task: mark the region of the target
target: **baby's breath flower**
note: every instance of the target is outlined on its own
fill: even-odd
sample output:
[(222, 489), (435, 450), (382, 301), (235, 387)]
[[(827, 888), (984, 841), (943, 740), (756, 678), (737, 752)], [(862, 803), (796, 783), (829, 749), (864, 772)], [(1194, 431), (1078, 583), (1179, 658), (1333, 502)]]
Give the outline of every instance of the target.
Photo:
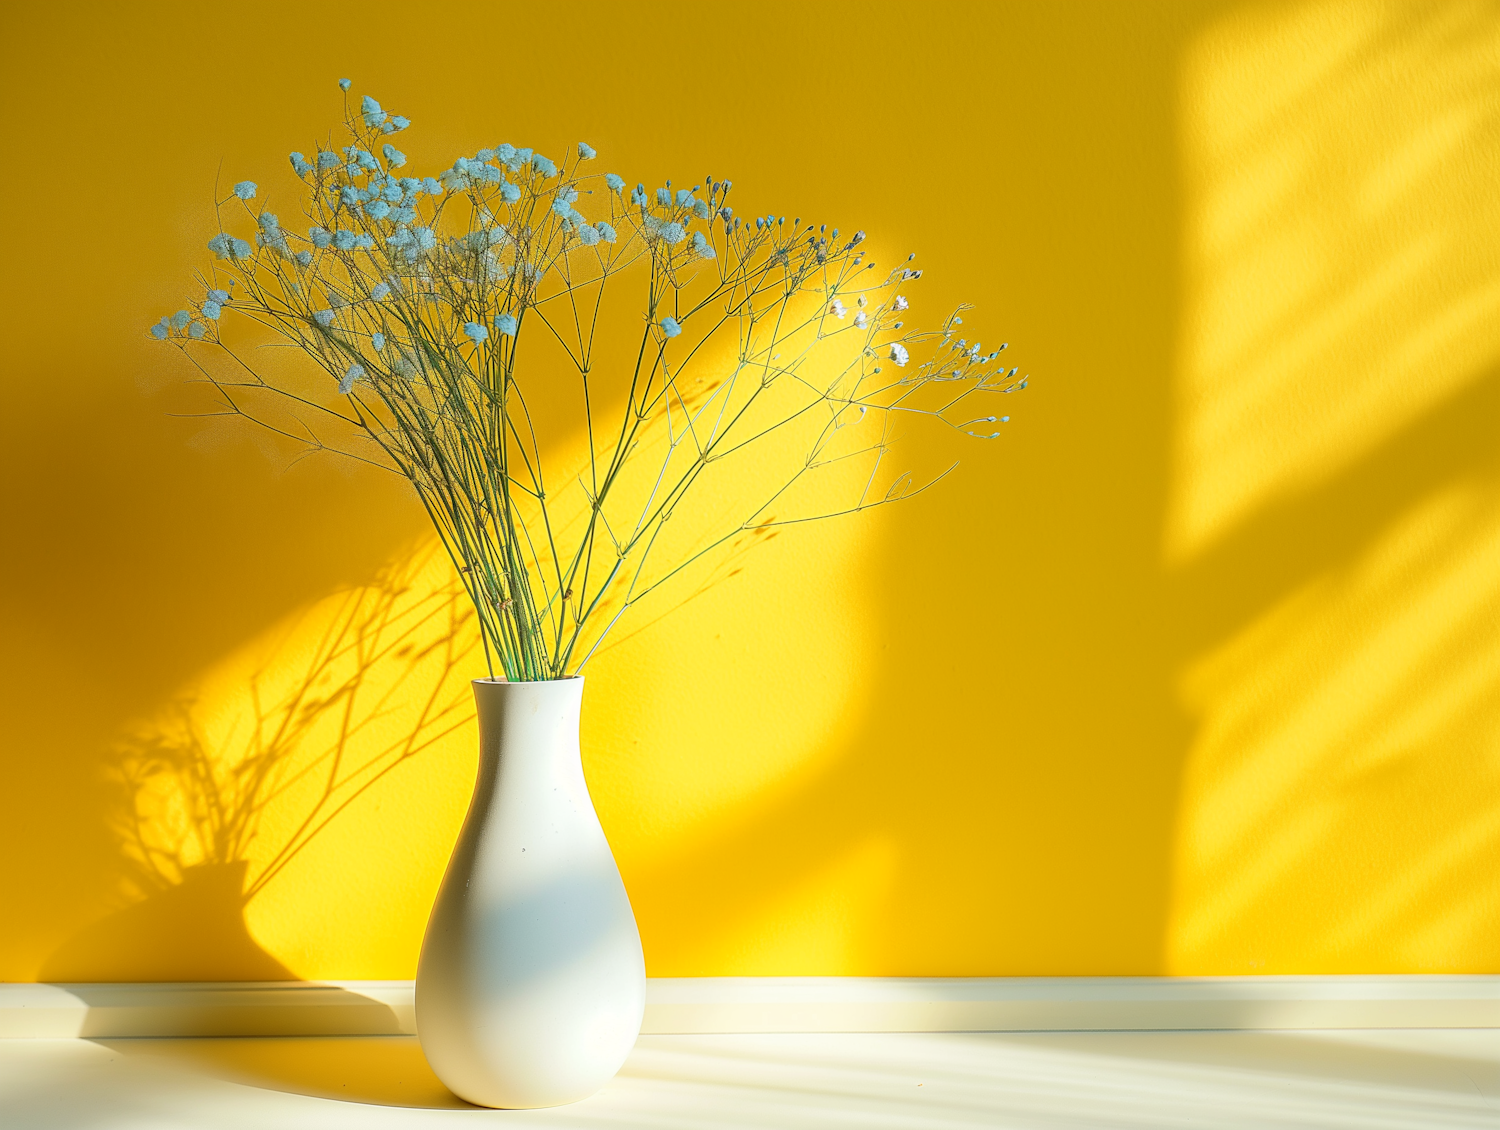
[(602, 241), (608, 244), (612, 244), (616, 242), (617, 236), (615, 229), (606, 222), (601, 221), (595, 225), (596, 228)]
[(854, 325), (861, 330), (867, 327), (868, 321), (866, 313), (862, 310), (856, 313), (854, 320)]
[(661, 319), (660, 325), (664, 336), (669, 339), (681, 335), (682, 329), (680, 324), (674, 317), (668, 316)]
[(230, 237), (223, 233), (219, 233), (208, 242), (208, 248), (214, 252), (217, 258), (228, 258), (230, 254)]
[(222, 304), (229, 302), (231, 296), (227, 291), (215, 288), (208, 290), (206, 298), (210, 301)]
[(365, 95), (362, 100), (361, 109), (364, 124), (368, 127), (375, 127), (380, 125), (385, 119), (387, 115), (378, 102), (371, 95)]
[(343, 251), (353, 250), (357, 242), (357, 233), (339, 228), (333, 235), (333, 245), (335, 249)]
[(370, 290), (371, 298), (377, 300), (382, 300), (391, 293), (391, 287), (387, 284), (383, 282), (377, 284)]
[(469, 322), (464, 324), (463, 329), (464, 334), (477, 344), (481, 343), (488, 339), (489, 335), (488, 329), (484, 326), (476, 322)]
[(257, 186), (254, 182), (246, 180), (238, 183), (234, 185), (233, 190), (234, 195), (242, 200), (248, 200), (254, 198), (256, 194)]
[(152, 337), (158, 341), (167, 339), (169, 335), (169, 327), (167, 319), (163, 319), (149, 328), (149, 332)]
[(557, 167), (551, 160), (539, 154), (534, 154), (531, 159), (532, 168), (545, 178), (549, 178), (557, 174)]
[(322, 309), (314, 312), (313, 319), (319, 326), (326, 329), (331, 327), (335, 320), (335, 315), (332, 309)]
[(304, 268), (312, 265), (313, 257), (311, 251), (303, 250), (296, 253), (294, 257), (295, 261)]
[(519, 186), (511, 183), (504, 183), (500, 189), (500, 194), (503, 200), (508, 203), (514, 203), (520, 199), (521, 193)]
[(410, 120), (400, 115), (396, 115), (391, 118), (390, 125), (394, 127), (393, 132), (407, 129), (411, 125)]
[(200, 311), (203, 317), (210, 320), (217, 320), (221, 315), (222, 310), (221, 305), (217, 302), (210, 299), (204, 301), (200, 306)]
[(647, 196), (643, 185), (639, 183), (632, 192), (630, 201), (632, 205), (646, 206), (647, 202)]
[(687, 237), (686, 229), (681, 224), (674, 222), (665, 226), (661, 231), (661, 237), (670, 245), (674, 246), (684, 241)]
[(609, 190), (618, 194), (622, 192), (625, 182), (623, 178), (613, 173), (607, 173), (604, 178), (606, 186)]
[(493, 322), (496, 331), (501, 334), (514, 337), (518, 329), (517, 319), (513, 315), (506, 313), (495, 315)]
[(848, 311), (840, 299), (835, 298), (828, 308), (828, 312), (841, 321), (846, 315)]
[(201, 322), (194, 321), (187, 327), (188, 336), (194, 340), (200, 340), (205, 336), (206, 328)]
[(316, 163), (318, 169), (325, 171), (339, 167), (343, 162), (337, 153), (325, 150), (318, 153)]
[(893, 312), (899, 312), (907, 310), (910, 304), (904, 295), (897, 295), (892, 304), (892, 308)]
[(333, 238), (331, 233), (321, 227), (315, 226), (309, 229), (309, 239), (317, 248), (326, 248), (331, 244)]
[(578, 235), (580, 243), (586, 246), (594, 246), (600, 242), (600, 234), (595, 228), (585, 225), (579, 227), (578, 231)]
[(707, 202), (703, 200), (694, 200), (692, 207), (694, 214), (700, 218), (706, 220), (710, 218), (712, 214), (712, 210)]
[(442, 191), (442, 187), (440, 183), (436, 178), (430, 177), (423, 177), (421, 183), (422, 190), (429, 195), (439, 195)]
[(900, 342), (892, 344), (888, 355), (890, 360), (899, 367), (906, 365), (909, 359), (909, 355), (907, 350)]
[(593, 160), (597, 156), (596, 152), (592, 147), (585, 143), (579, 142), (577, 148), (578, 156), (583, 160)]
[(290, 162), (297, 176), (304, 177), (308, 172), (312, 171), (313, 167), (301, 152), (292, 152), (289, 157)]
[(360, 364), (351, 364), (340, 381), (338, 387), (339, 392), (346, 395), (351, 392), (354, 382), (365, 375), (365, 370)]
[(191, 316), (187, 310), (179, 310), (170, 316), (167, 320), (170, 327), (175, 330), (181, 330), (185, 328), (191, 320)]
[(347, 78), (342, 78), (338, 81), (338, 85), (342, 91), (347, 92), (351, 86), (351, 80)]
[(367, 206), (366, 211), (368, 215), (377, 220), (385, 219), (389, 214), (391, 210), (390, 205), (383, 200), (377, 200)]
[(393, 168), (398, 168), (404, 166), (407, 160), (406, 156), (393, 145), (387, 143), (382, 148), (382, 153), (389, 166)]
[(384, 334), (380, 332), (375, 332), (372, 337), (372, 346), (378, 352), (384, 351), (386, 342)]
[(672, 204), (672, 196), (670, 190), (664, 187), (659, 187), (655, 193), (658, 205), (669, 208)]
[(694, 250), (703, 258), (708, 259), (712, 259), (716, 257), (716, 253), (714, 249), (708, 242), (702, 231), (694, 231), (693, 236)]

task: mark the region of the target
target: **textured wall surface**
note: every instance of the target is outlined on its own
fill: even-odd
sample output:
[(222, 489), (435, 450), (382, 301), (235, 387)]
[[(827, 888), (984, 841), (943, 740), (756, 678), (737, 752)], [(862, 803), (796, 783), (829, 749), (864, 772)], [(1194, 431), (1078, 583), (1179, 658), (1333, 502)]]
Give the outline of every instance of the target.
[(1500, 971), (1500, 60), (1500, 11), (1491, 3), (1425, 2), (757, 4), (738, 13), (697, 5), (363, 4), (19, 5), (0, 17), (6, 160), (0, 591), (0, 980), (408, 977), (475, 768), (465, 679), (481, 671), (445, 562), (401, 484), (323, 458), (296, 462), (231, 421), (198, 419), (180, 358), (147, 340), (144, 327), (192, 295), (191, 272), (207, 265), (214, 185), (251, 177), (290, 212), (289, 150), (309, 151), (337, 118), (340, 75), (416, 122), (403, 144), (422, 173), (504, 139), (557, 152), (581, 137), (630, 182), (730, 176), (741, 212), (795, 214), (870, 232), (876, 258), (921, 253), (924, 319), (971, 300), (966, 329), (1011, 347), (1034, 383), (993, 445), (913, 428), (901, 457), (920, 473), (962, 460), (939, 488), (900, 508), (787, 534), (692, 580), (630, 624), (588, 668), (584, 765), (640, 919), (651, 974), (1081, 974)]

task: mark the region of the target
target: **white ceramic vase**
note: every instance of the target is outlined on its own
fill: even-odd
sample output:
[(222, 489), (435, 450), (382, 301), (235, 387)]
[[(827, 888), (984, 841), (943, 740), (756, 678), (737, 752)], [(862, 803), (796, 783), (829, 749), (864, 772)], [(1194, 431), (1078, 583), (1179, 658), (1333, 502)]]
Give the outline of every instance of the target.
[(474, 681), (480, 742), (479, 772), (472, 800), (427, 927), (416, 980), (416, 1021), (421, 1046), (433, 1070), (454, 1093), (477, 1105), (510, 1108), (546, 1107), (577, 1101), (595, 1092), (618, 1071), (638, 1036), (644, 1012), (645, 972), (638, 930), (623, 883), (587, 790), (580, 759), (579, 728), (583, 678), (543, 682)]

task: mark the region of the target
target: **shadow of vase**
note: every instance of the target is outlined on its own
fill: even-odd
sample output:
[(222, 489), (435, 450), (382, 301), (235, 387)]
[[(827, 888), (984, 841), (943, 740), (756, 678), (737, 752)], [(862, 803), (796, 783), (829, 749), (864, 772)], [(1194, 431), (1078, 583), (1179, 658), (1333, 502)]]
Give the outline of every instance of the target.
[(91, 981), (135, 981), (300, 980), (255, 941), (244, 918), (246, 860), (185, 867), (181, 882), (157, 891), (141, 901), (108, 915), (74, 936), (50, 956), (40, 971), (39, 980), (50, 982)]

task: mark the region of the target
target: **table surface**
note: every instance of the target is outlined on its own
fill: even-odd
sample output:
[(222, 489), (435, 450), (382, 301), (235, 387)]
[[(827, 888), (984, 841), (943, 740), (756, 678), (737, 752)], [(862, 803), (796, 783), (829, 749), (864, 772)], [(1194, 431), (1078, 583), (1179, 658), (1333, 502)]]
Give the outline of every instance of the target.
[(570, 1107), (535, 1111), (493, 1111), (467, 1106), (437, 1082), (412, 1037), (0, 1040), (0, 1127), (30, 1130), (264, 1130), (502, 1125), (592, 1128), (770, 1128), (1144, 1127), (1332, 1127), (1387, 1128), (1500, 1127), (1500, 1029), (1305, 1032), (1170, 1032), (1003, 1034), (847, 1034), (643, 1036), (620, 1075), (598, 1095)]

